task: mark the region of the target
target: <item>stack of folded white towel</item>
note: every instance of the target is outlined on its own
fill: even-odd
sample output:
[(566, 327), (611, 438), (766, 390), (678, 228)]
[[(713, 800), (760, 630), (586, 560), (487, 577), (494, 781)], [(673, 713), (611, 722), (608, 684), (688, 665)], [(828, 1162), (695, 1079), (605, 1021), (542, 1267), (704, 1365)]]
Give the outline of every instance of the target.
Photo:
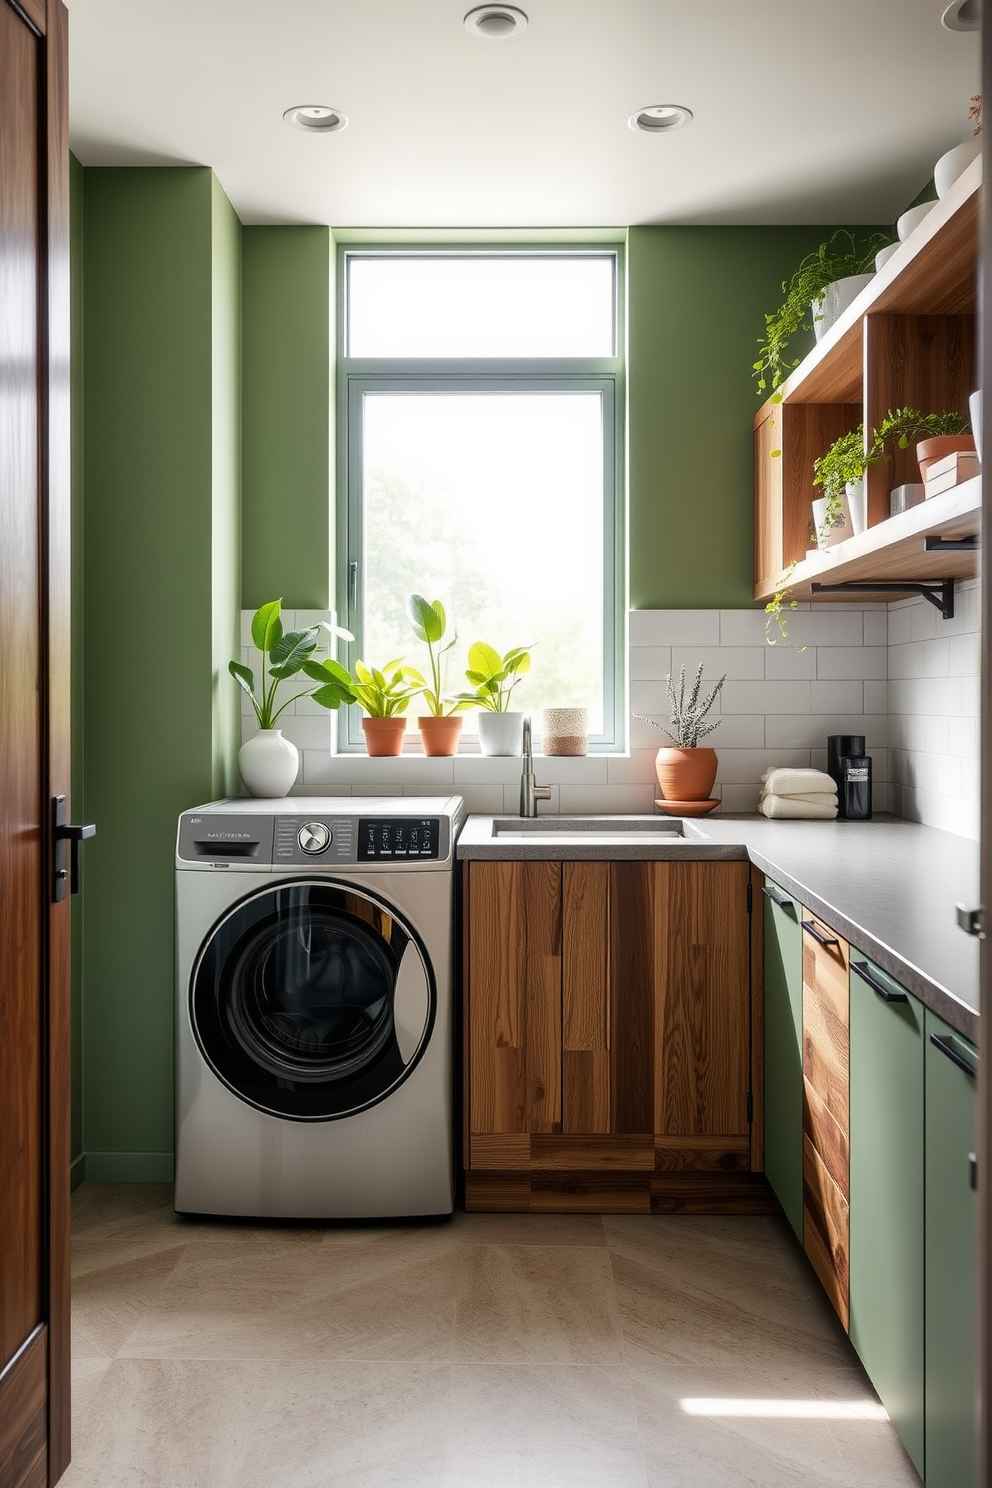
[(769, 770), (763, 775), (758, 804), (759, 812), (772, 819), (833, 819), (837, 816), (838, 800), (835, 782), (826, 773), (810, 768), (791, 768), (782, 767)]

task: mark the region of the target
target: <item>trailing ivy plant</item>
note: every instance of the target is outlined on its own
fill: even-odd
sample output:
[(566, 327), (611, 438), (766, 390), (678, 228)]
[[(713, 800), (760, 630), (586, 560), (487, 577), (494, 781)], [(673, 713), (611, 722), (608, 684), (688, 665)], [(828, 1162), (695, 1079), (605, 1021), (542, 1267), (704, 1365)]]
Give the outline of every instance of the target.
[(813, 306), (820, 301), (827, 286), (842, 278), (873, 271), (875, 254), (891, 240), (885, 233), (856, 234), (846, 229), (839, 229), (800, 262), (790, 279), (782, 282), (783, 302), (775, 312), (765, 315), (765, 332), (759, 339), (759, 355), (753, 366), (759, 397), (778, 387), (798, 363), (799, 358), (789, 359), (787, 354), (790, 342), (799, 331), (812, 329), (814, 320), (821, 318)]
[(869, 466), (879, 458), (873, 449), (869, 453), (865, 451), (863, 425), (859, 424), (857, 428), (839, 437), (822, 456), (814, 461), (813, 485), (822, 489), (828, 503), (818, 532), (824, 536), (841, 517), (841, 501), (847, 484), (860, 480)]
[[(791, 646), (799, 652), (804, 652), (807, 648), (806, 644), (797, 648), (791, 640), (788, 625), (788, 612), (798, 609), (798, 600), (794, 597), (789, 598), (789, 585), (798, 561), (794, 560), (782, 574), (782, 586), (765, 605), (765, 633), (766, 643), (771, 646), (776, 645), (780, 640)], [(773, 634), (773, 628), (778, 630), (778, 634)]]
[(970, 425), (967, 419), (953, 410), (925, 414), (917, 409), (906, 407), (888, 411), (879, 427), (873, 431), (870, 460), (890, 460), (889, 450), (894, 443), (900, 450), (924, 439), (947, 435), (959, 435), (968, 432)]

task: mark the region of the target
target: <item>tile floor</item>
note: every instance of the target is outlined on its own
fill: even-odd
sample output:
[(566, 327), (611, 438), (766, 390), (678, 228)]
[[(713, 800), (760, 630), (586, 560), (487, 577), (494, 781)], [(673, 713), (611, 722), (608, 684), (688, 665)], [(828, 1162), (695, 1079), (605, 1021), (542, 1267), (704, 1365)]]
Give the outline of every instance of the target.
[(917, 1476), (886, 1420), (689, 1415), (679, 1402), (690, 1398), (874, 1404), (870, 1387), (784, 1222), (768, 1218), (456, 1215), (450, 1224), (287, 1228), (179, 1221), (165, 1186), (87, 1184), (74, 1199), (74, 1459), (63, 1488), (512, 1488), (918, 1488)]

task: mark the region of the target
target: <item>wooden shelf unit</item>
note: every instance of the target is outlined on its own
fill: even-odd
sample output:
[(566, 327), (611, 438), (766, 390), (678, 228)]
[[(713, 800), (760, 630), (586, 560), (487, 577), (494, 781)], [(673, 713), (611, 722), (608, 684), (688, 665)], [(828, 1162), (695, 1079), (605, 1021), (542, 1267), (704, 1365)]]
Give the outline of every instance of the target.
[[(974, 537), (980, 532), (980, 480), (971, 481), (894, 518), (889, 516), (889, 489), (919, 479), (913, 447), (868, 470), (868, 530), (810, 559), (811, 501), (820, 493), (813, 485), (813, 463), (837, 437), (863, 423), (870, 436), (890, 408), (913, 406), (931, 412), (953, 407), (967, 417), (969, 393), (977, 386), (976, 356), (977, 264), (981, 159), (971, 165), (807, 357), (755, 417), (755, 600), (767, 600), (787, 586), (792, 597), (811, 598), (813, 580), (830, 583), (964, 578), (977, 572), (976, 553), (925, 553), (925, 536)], [(821, 596), (844, 600), (844, 594)]]

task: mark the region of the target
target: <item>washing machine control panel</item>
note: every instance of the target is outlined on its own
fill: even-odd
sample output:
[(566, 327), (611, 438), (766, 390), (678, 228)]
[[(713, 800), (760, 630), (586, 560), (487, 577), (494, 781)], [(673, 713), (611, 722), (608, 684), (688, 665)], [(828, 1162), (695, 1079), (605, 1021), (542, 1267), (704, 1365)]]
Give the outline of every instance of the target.
[(392, 817), (370, 817), (358, 819), (358, 861), (378, 861), (382, 860), (398, 862), (439, 858), (440, 818)]

